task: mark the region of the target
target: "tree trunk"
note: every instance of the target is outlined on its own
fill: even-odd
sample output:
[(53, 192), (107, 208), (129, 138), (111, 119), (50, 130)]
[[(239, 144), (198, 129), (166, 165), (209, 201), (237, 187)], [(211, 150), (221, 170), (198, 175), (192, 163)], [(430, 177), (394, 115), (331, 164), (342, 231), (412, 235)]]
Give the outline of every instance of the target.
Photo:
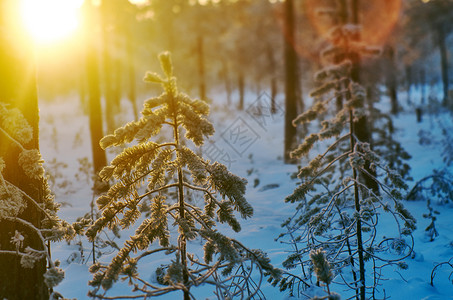
[[(360, 282), (359, 293), (361, 300), (365, 300), (365, 267), (363, 255), (364, 255), (362, 236), (361, 218), (359, 218), (356, 223), (357, 239), (357, 247), (359, 266), (359, 278)], [(351, 125), (351, 148), (354, 152), (354, 140), (352, 136), (354, 133), (360, 142), (370, 142), (371, 138), (371, 134), (369, 130), (368, 122), (366, 116), (363, 116), (354, 122), (352, 113), (350, 113)], [(359, 80), (359, 59), (357, 55), (354, 55), (353, 64), (351, 75), (353, 81), (358, 82)], [(366, 173), (362, 173), (361, 176), (363, 179), (366, 186), (376, 192), (378, 192), (378, 187), (376, 182)], [(359, 213), (361, 208), (359, 190), (356, 182), (354, 185), (354, 199), (356, 212)], [(364, 168), (368, 172), (373, 175), (375, 175), (375, 171), (371, 170), (369, 162), (366, 162)], [(357, 172), (354, 167), (353, 173), (354, 180), (358, 180)], [(356, 0), (352, 1), (356, 3)]]
[[(362, 228), (361, 219), (359, 216), (356, 223), (357, 245), (358, 258), (359, 268), (359, 277), (360, 285), (357, 297), (360, 296), (360, 300), (365, 300), (365, 267), (363, 254), (364, 252), (363, 245)], [(360, 200), (359, 187), (357, 182), (358, 180), (358, 174), (357, 170), (353, 166), (354, 191), (354, 204), (356, 213), (360, 214), (361, 209)], [(355, 128), (353, 120), (353, 113), (351, 109), (349, 114), (350, 122), (350, 148), (353, 153), (355, 146), (354, 133), (355, 135)], [(354, 275), (355, 278), (355, 272)]]
[(270, 94), (271, 102), (271, 113), (273, 114), (277, 113), (276, 97), (277, 95), (278, 90), (277, 87), (277, 79), (274, 77), (272, 77), (271, 80), (271, 96)]
[(223, 60), (223, 77), (227, 99), (227, 103), (229, 107), (230, 106), (232, 102), (231, 95), (232, 93), (231, 88), (231, 84), (229, 76), (229, 72), (228, 63), (226, 60)]
[[(338, 4), (339, 24), (340, 26), (347, 23), (348, 21), (348, 7), (346, 1), (347, 0), (340, 0), (337, 2)], [(343, 96), (341, 92), (342, 88), (343, 90), (345, 88), (341, 85), (336, 86), (336, 90), (338, 93), (335, 100), (336, 106), (336, 110), (337, 112), (341, 111), (344, 107), (343, 106)], [(337, 64), (344, 61), (345, 59), (345, 54), (340, 52), (340, 53), (335, 54), (334, 61)], [(339, 77), (336, 79), (340, 79)]]
[(449, 86), (448, 65), (448, 53), (446, 43), (445, 30), (443, 24), (440, 24), (437, 29), (438, 31), (438, 44), (440, 53), (441, 61), (442, 80), (443, 84), (443, 96), (442, 105), (446, 107), (446, 106), (450, 105), (448, 97)]
[[(364, 115), (354, 122), (354, 132), (359, 141), (368, 143), (372, 145), (371, 133), (369, 128), (368, 119), (366, 115)], [(366, 173), (362, 173), (361, 176), (363, 179), (366, 186), (372, 190), (377, 194), (379, 194), (379, 188), (377, 183), (373, 178), (376, 174), (376, 172), (370, 168), (368, 161), (365, 166)], [(352, 61), (351, 78), (354, 82), (360, 83), (360, 58), (358, 53), (350, 53), (350, 60)], [(359, 0), (353, 0), (351, 12), (352, 12), (352, 24), (359, 24), (358, 10), (359, 6)], [(369, 176), (367, 173), (371, 174), (373, 176)], [(360, 37), (358, 36), (355, 38), (360, 39)]]
[[(359, 293), (361, 300), (365, 300), (366, 298), (365, 294), (366, 290), (365, 271), (364, 253), (362, 235), (362, 226), (360, 217), (356, 221), (357, 241), (357, 248), (359, 264), (359, 278), (360, 282)], [(370, 133), (366, 116), (360, 117), (358, 121), (353, 121), (353, 115), (351, 111), (350, 115), (351, 139), (351, 150), (354, 151), (354, 140), (353, 135), (354, 133), (361, 142), (371, 142), (371, 133)], [(356, 82), (360, 82), (360, 58), (358, 53), (352, 53), (351, 59), (353, 66), (352, 65), (351, 76), (352, 80)], [(356, 169), (354, 167), (353, 176), (355, 181), (354, 186), (354, 199), (356, 212), (360, 215), (361, 208), (359, 190), (357, 182), (358, 178)], [(352, 15), (352, 23), (356, 25), (359, 24), (359, 0), (352, 0), (352, 5), (351, 9)], [(376, 192), (378, 192), (378, 187), (376, 182), (367, 174), (363, 172), (362, 176), (366, 186)], [(364, 167), (366, 171), (375, 176), (375, 171), (372, 171), (368, 162)], [(358, 35), (356, 38), (361, 39)]]
[[(39, 117), (34, 55), (31, 42), (24, 39), (24, 33), (16, 31), (21, 27), (18, 23), (20, 19), (12, 9), (18, 2), (9, 0), (1, 0), (0, 5), (0, 63), (0, 101), (9, 104), (9, 108), (15, 108), (19, 109), (33, 130), (33, 139), (23, 147), (27, 149), (39, 149)], [(49, 290), (44, 282), (43, 274), (46, 270), (46, 260), (42, 259), (31, 269), (23, 268), (20, 264), (20, 257), (14, 254), (1, 254), (0, 255), (0, 298), (12, 300), (29, 299), (49, 299)], [(42, 202), (41, 182), (37, 180), (32, 180), (24, 174), (23, 170), (18, 164), (19, 149), (4, 135), (0, 132), (0, 156), (4, 159), (6, 166), (2, 174), (5, 179), (24, 191), (38, 202)], [(0, 219), (0, 240), (1, 250), (15, 250), (10, 238), (15, 235), (16, 230), (24, 236), (24, 247), (29, 246), (36, 249), (45, 250), (35, 232), (20, 223)], [(42, 214), (33, 205), (29, 204), (26, 209), (17, 217), (32, 223), (37, 229), (41, 227)]]
[(407, 97), (407, 101), (410, 106), (412, 104), (412, 100), (411, 98), (412, 94), (411, 91), (413, 83), (412, 76), (412, 67), (409, 65), (405, 67), (406, 79)]
[(205, 70), (205, 66), (204, 45), (204, 41), (203, 36), (199, 35), (197, 40), (197, 44), (198, 64), (199, 84), (199, 95), (202, 100), (206, 100), (206, 91)]
[(386, 74), (386, 83), (391, 103), (391, 114), (395, 115), (398, 114), (399, 110), (398, 100), (397, 95), (396, 68), (394, 58), (394, 50), (392, 46), (387, 46), (386, 49), (386, 58), (388, 62), (387, 67)]
[(284, 32), (285, 36), (285, 109), (284, 142), (284, 162), (288, 164), (292, 164), (296, 163), (296, 160), (290, 157), (290, 153), (294, 148), (297, 141), (297, 130), (295, 126), (293, 126), (292, 122), (297, 116), (297, 101), (298, 103), (297, 95), (299, 80), (297, 67), (298, 65), (298, 61), (296, 52), (294, 48), (295, 37), (294, 18), (294, 11), (293, 0), (286, 0), (285, 5)]
[[(181, 264), (183, 268), (182, 273), (183, 285), (188, 289), (183, 291), (183, 300), (189, 300), (191, 299), (189, 291), (189, 277), (187, 255), (187, 241), (185, 235), (183, 234), (184, 230), (180, 227), (179, 229), (178, 246), (180, 252), (180, 256)], [(185, 210), (184, 187), (184, 182), (182, 169), (179, 165), (177, 169), (178, 177), (177, 181), (178, 185), (178, 208), (179, 218), (184, 221), (185, 217)], [(176, 147), (178, 150), (180, 146), (179, 133), (179, 126), (176, 109), (176, 100), (173, 95), (174, 94), (170, 95), (171, 99), (171, 106), (173, 110), (173, 131)]]
[(95, 27), (94, 7), (87, 7), (87, 14), (89, 14), (88, 23), (86, 27), (86, 67), (88, 86), (89, 110), (89, 125), (90, 129), (92, 150), (94, 173), (97, 174), (107, 163), (105, 151), (100, 147), (99, 143), (104, 135), (103, 130), (103, 126), (101, 106), (101, 98), (99, 76), (99, 64), (97, 56), (97, 49), (95, 43), (96, 36), (92, 35), (94, 34), (93, 28)]
[(128, 97), (133, 109), (134, 117), (136, 121), (139, 119), (139, 115), (136, 97), (136, 80), (135, 69), (134, 56), (133, 43), (134, 45), (131, 29), (126, 36), (127, 60), (128, 68), (129, 88)]
[(113, 87), (112, 76), (112, 63), (111, 59), (109, 45), (108, 18), (109, 10), (108, 6), (108, 2), (103, 1), (100, 7), (101, 11), (101, 28), (102, 38), (101, 36), (102, 44), (102, 64), (103, 68), (102, 70), (103, 74), (102, 78), (103, 82), (103, 91), (105, 103), (105, 115), (107, 127), (107, 132), (112, 133), (115, 129), (114, 117), (115, 113), (115, 103)]
[[(113, 78), (112, 93), (112, 98), (114, 105), (114, 114), (117, 114), (119, 110), (121, 105), (122, 89), (122, 74), (124, 73), (122, 60), (118, 58), (112, 60), (112, 64), (113, 68), (112, 73)], [(114, 127), (115, 130), (117, 126), (117, 125), (114, 121), (113, 123)]]
[(238, 109), (240, 110), (244, 110), (244, 105), (245, 97), (244, 92), (245, 94), (245, 87), (244, 76), (242, 72), (243, 71), (239, 71), (238, 76), (238, 82), (239, 100)]
[(425, 105), (426, 99), (426, 81), (425, 70), (422, 68), (420, 71), (420, 84), (421, 94), (420, 105), (423, 106)]
[(270, 81), (271, 87), (270, 93), (271, 103), (271, 113), (274, 114), (277, 112), (276, 102), (277, 88), (277, 78), (275, 68), (276, 70), (276, 63), (275, 61), (273, 48), (271, 44), (267, 44), (267, 54), (269, 65), (269, 70), (271, 78), (271, 83)]

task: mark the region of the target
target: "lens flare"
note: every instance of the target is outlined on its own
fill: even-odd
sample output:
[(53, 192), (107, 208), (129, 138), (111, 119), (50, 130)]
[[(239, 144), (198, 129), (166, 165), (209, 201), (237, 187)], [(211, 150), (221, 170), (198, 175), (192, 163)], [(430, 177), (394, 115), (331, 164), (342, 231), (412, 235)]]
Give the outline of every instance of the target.
[[(362, 41), (369, 45), (380, 45), (384, 44), (393, 30), (400, 16), (401, 8), (401, 0), (368, 0), (359, 2), (359, 22), (362, 28), (361, 37)], [(325, 36), (331, 28), (333, 23), (332, 18), (328, 15), (329, 9), (335, 9), (334, 2), (326, 0), (305, 0), (305, 11), (312, 25), (320, 35)]]

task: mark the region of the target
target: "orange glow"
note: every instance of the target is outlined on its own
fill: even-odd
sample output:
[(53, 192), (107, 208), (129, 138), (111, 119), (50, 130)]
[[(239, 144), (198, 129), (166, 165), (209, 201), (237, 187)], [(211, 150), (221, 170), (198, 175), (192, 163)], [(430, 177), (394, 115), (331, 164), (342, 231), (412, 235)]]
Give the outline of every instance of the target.
[(135, 5), (144, 5), (149, 4), (149, 0), (129, 0), (129, 2)]
[[(359, 22), (362, 27), (361, 38), (367, 45), (381, 45), (385, 43), (399, 18), (401, 9), (401, 0), (368, 0), (364, 1), (360, 1), (359, 12)], [(331, 29), (332, 23), (329, 16), (319, 16), (318, 12), (328, 7), (327, 4), (333, 1), (307, 0), (305, 2), (305, 11), (311, 23), (319, 34), (325, 36), (327, 32)]]
[(77, 28), (79, 24), (79, 10), (84, 0), (21, 0), (20, 5), (20, 13), (25, 27), (37, 44), (46, 44), (58, 41), (72, 34)]

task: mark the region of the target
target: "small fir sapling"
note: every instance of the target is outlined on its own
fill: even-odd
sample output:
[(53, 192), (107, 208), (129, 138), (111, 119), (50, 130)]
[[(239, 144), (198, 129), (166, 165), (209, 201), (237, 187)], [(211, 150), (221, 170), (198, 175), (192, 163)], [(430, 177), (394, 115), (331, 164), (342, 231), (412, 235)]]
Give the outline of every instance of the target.
[(436, 228), (435, 223), (437, 219), (435, 215), (438, 215), (439, 213), (438, 211), (434, 210), (431, 204), (431, 201), (428, 197), (427, 202), (428, 214), (423, 214), (423, 218), (430, 219), (431, 221), (429, 225), (425, 228), (425, 232), (426, 236), (431, 240), (429, 241), (434, 241), (434, 240), (439, 234)]
[[(214, 294), (220, 299), (237, 297), (260, 298), (260, 284), (263, 274), (277, 279), (281, 272), (272, 267), (266, 255), (259, 250), (250, 250), (237, 241), (224, 235), (216, 226), (217, 222), (228, 224), (235, 232), (240, 231), (241, 227), (235, 212), (243, 218), (250, 218), (254, 211), (244, 197), (247, 180), (230, 173), (224, 165), (206, 160), (189, 148), (189, 141), (199, 148), (206, 138), (214, 133), (214, 128), (207, 118), (209, 108), (205, 101), (192, 99), (185, 94), (178, 91), (169, 53), (162, 53), (159, 58), (165, 77), (149, 72), (145, 75), (144, 81), (160, 84), (164, 91), (161, 95), (145, 101), (141, 119), (126, 124), (101, 140), (102, 148), (126, 145), (122, 153), (100, 172), (101, 178), (106, 181), (116, 178), (116, 183), (96, 201), (102, 215), (86, 232), (89, 239), (94, 240), (101, 230), (118, 225), (123, 228), (135, 227), (135, 234), (128, 239), (108, 265), (97, 263), (89, 270), (94, 274), (90, 284), (94, 289), (90, 293), (91, 297), (102, 298), (118, 279), (128, 279), (137, 297), (157, 296), (175, 291), (182, 291), (185, 299), (193, 299), (192, 289), (204, 283), (212, 285)], [(152, 273), (140, 274), (138, 266), (160, 251), (171, 257), (168, 264), (157, 266), (158, 283), (149, 282)], [(163, 142), (153, 142), (164, 127), (171, 129), (172, 137)], [(203, 258), (199, 259), (198, 252), (191, 253), (190, 249), (200, 247), (192, 242), (196, 239), (203, 241)], [(140, 188), (147, 183), (146, 190)], [(199, 207), (201, 201), (204, 205)]]
[[(330, 142), (325, 151), (311, 159), (307, 166), (300, 168), (298, 175), (301, 182), (291, 195), (287, 196), (286, 202), (297, 203), (295, 214), (281, 225), (288, 230), (278, 238), (288, 237), (294, 249), (283, 264), (287, 269), (301, 268), (304, 280), (309, 279), (306, 269), (309, 270), (310, 261), (307, 257), (311, 250), (322, 246), (332, 266), (336, 284), (343, 284), (355, 291), (355, 298), (365, 300), (366, 294), (374, 296), (379, 290), (379, 283), (382, 278), (380, 269), (389, 265), (405, 266), (398, 263), (410, 254), (412, 248), (406, 240), (413, 244), (412, 234), (416, 221), (401, 203), (403, 197), (401, 191), (408, 187), (400, 175), (389, 167), (367, 144), (359, 141), (355, 133), (355, 121), (365, 113), (363, 106), (366, 95), (364, 88), (352, 80), (351, 73), (352, 63), (346, 59), (339, 61), (338, 57), (350, 57), (351, 53), (369, 52), (366, 47), (355, 41), (351, 42), (352, 29), (346, 25), (331, 31), (332, 39), (338, 43), (322, 53), (326, 61), (332, 61), (331, 65), (318, 72), (314, 78), (322, 84), (310, 94), (314, 99), (314, 105), (294, 120), (294, 125), (309, 123), (323, 117), (320, 131), (307, 135), (303, 141), (292, 153), (294, 158), (309, 157), (315, 144), (325, 145)], [(387, 214), (395, 223), (395, 237), (379, 240), (379, 222), (382, 214)], [(363, 173), (375, 181), (380, 190), (379, 194), (363, 182)], [(335, 107), (334, 99), (337, 105), (335, 115), (330, 119), (325, 116)], [(395, 251), (400, 256), (388, 259), (388, 251)], [(287, 286), (293, 294), (297, 285)], [(342, 97), (342, 106), (338, 107), (338, 97)], [(371, 275), (371, 283), (365, 281), (365, 277)], [(371, 174), (366, 166), (370, 167), (377, 174)], [(291, 275), (283, 277), (287, 282)]]
[[(44, 281), (50, 290), (61, 282), (64, 277), (64, 272), (59, 267), (59, 261), (53, 262), (50, 257), (50, 243), (64, 239), (68, 240), (72, 239), (75, 233), (71, 225), (64, 221), (59, 219), (56, 214), (59, 208), (50, 189), (45, 171), (43, 167), (44, 162), (38, 149), (26, 149), (23, 145), (32, 139), (33, 131), (20, 111), (15, 108), (11, 109), (7, 104), (0, 103), (0, 133), (9, 141), (11, 146), (16, 148), (19, 153), (18, 163), (30, 181), (38, 185), (42, 193), (41, 201), (32, 197), (15, 185), (11, 183), (3, 177), (2, 173), (7, 166), (4, 159), (0, 156), (0, 220), (7, 220), (15, 223), (20, 230), (16, 230), (10, 240), (12, 248), (6, 245), (1, 246), (0, 255), (15, 255), (20, 256), (20, 263), (23, 268), (33, 268), (37, 263), (47, 260), (49, 268), (43, 275)], [(21, 218), (21, 214), (27, 206), (32, 206), (42, 217), (40, 228)], [(26, 237), (35, 237), (39, 242), (39, 247), (31, 247)]]

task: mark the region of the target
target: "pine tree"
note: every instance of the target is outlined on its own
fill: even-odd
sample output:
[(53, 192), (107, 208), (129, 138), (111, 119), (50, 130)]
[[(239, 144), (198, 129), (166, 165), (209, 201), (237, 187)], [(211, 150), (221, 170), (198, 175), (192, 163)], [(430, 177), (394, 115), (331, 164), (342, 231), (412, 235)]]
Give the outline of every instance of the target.
[[(259, 296), (259, 285), (252, 281), (249, 273), (251, 264), (257, 267), (261, 277), (265, 273), (277, 278), (280, 272), (273, 268), (265, 254), (258, 250), (250, 250), (237, 241), (226, 236), (216, 228), (216, 220), (227, 224), (237, 233), (241, 227), (235, 215), (235, 210), (243, 219), (253, 216), (253, 209), (244, 197), (247, 181), (229, 172), (225, 166), (217, 162), (206, 161), (187, 146), (191, 140), (196, 148), (202, 145), (205, 138), (214, 133), (214, 127), (206, 118), (210, 107), (202, 100), (194, 100), (185, 94), (178, 91), (169, 53), (162, 53), (159, 58), (165, 77), (149, 72), (145, 75), (144, 81), (160, 84), (164, 91), (161, 95), (145, 101), (141, 119), (127, 124), (101, 140), (102, 148), (125, 145), (125, 149), (99, 174), (105, 182), (114, 177), (117, 181), (106, 194), (96, 200), (102, 215), (87, 231), (88, 238), (93, 240), (101, 230), (118, 224), (123, 228), (135, 227), (135, 232), (107, 266), (98, 263), (92, 266), (93, 279), (89, 284), (95, 288), (89, 294), (94, 297), (103, 298), (105, 294), (120, 277), (128, 278), (133, 287), (133, 291), (149, 296), (161, 295), (174, 291), (182, 291), (185, 299), (194, 298), (190, 289), (204, 283), (212, 284), (215, 288), (214, 293), (219, 298), (246, 296), (252, 299)], [(160, 284), (149, 283), (149, 274), (141, 276), (137, 270), (141, 260), (160, 251), (174, 257), (168, 264), (159, 268)], [(201, 261), (196, 254), (188, 252), (195, 238), (204, 241), (204, 257)], [(171, 140), (166, 142), (152, 142), (164, 138), (157, 135), (169, 128), (173, 134)], [(173, 237), (172, 225), (177, 228), (177, 237)], [(139, 188), (146, 182), (146, 191)], [(202, 200), (204, 207), (197, 206)], [(142, 211), (148, 211), (143, 217)]]
[[(295, 250), (284, 262), (284, 266), (290, 269), (300, 267), (306, 278), (310, 263), (306, 256), (314, 249), (323, 248), (336, 276), (335, 283), (344, 284), (355, 291), (356, 298), (363, 300), (369, 295), (375, 297), (381, 277), (380, 269), (385, 266), (396, 264), (403, 269), (407, 266), (400, 260), (410, 255), (413, 241), (411, 234), (415, 227), (415, 220), (401, 203), (403, 197), (401, 191), (408, 187), (400, 175), (394, 171), (373, 151), (368, 143), (361, 142), (357, 135), (357, 122), (364, 114), (364, 103), (366, 95), (364, 88), (353, 80), (354, 63), (349, 58), (358, 59), (359, 55), (374, 53), (375, 49), (362, 44), (355, 39), (360, 27), (349, 24), (340, 24), (332, 30), (330, 39), (333, 43), (330, 47), (322, 52), (323, 59), (330, 64), (316, 74), (315, 78), (321, 85), (309, 95), (315, 100), (313, 106), (295, 119), (293, 125), (309, 123), (321, 118), (321, 131), (308, 135), (303, 141), (291, 154), (295, 158), (309, 157), (315, 144), (328, 145), (325, 151), (311, 159), (307, 166), (300, 168), (298, 175), (301, 181), (299, 186), (286, 198), (287, 202), (298, 204), (295, 214), (283, 224), (289, 231), (279, 237), (289, 236), (289, 243), (293, 245)], [(389, 214), (395, 222), (395, 236), (380, 239), (379, 230), (379, 221), (382, 214)], [(379, 188), (380, 194), (366, 183), (371, 178)], [(336, 106), (336, 115), (330, 119), (325, 116)], [(386, 257), (388, 251), (393, 252), (396, 257), (390, 259)], [(373, 277), (371, 284), (365, 280), (367, 273)], [(343, 99), (340, 107), (338, 102), (339, 98)], [(290, 288), (294, 292), (295, 283)], [(284, 278), (288, 281), (290, 275)]]

